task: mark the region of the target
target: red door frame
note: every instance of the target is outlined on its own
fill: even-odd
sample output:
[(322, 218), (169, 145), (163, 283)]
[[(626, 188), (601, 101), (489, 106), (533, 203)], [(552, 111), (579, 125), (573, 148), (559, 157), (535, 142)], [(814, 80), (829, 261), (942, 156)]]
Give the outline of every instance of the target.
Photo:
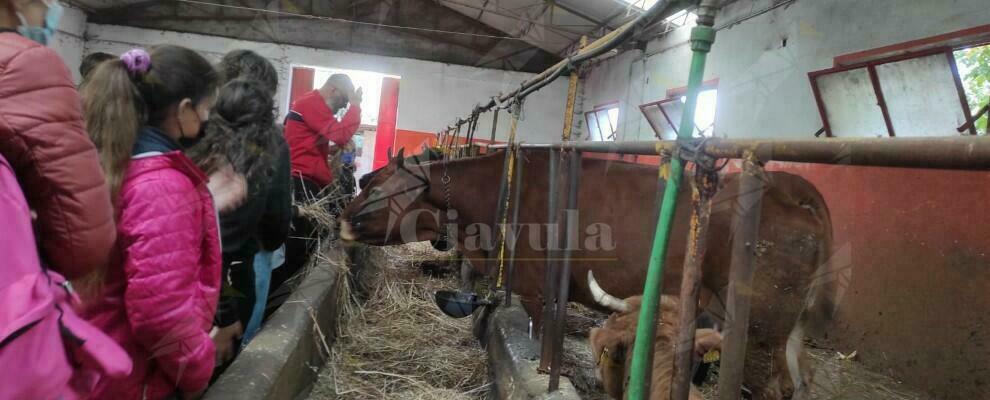
[(381, 101), (380, 103), (378, 125), (376, 132), (374, 156), (372, 166), (373, 169), (377, 169), (386, 165), (389, 160), (389, 156), (392, 151), (395, 144), (398, 101), (400, 80), (399, 78), (389, 77), (384, 77), (382, 83)]

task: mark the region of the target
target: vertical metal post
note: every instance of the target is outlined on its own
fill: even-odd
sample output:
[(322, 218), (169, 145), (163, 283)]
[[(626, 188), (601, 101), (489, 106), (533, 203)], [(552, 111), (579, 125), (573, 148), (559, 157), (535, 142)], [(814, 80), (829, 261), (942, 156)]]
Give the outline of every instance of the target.
[[(568, 92), (565, 107), (564, 124), (562, 134), (562, 141), (567, 141), (571, 140), (577, 92), (579, 81), (579, 72), (575, 69), (571, 71), (570, 70)], [(586, 47), (588, 40), (586, 36), (582, 36), (580, 40), (580, 48)]]
[(743, 377), (749, 322), (750, 303), (752, 296), (752, 283), (755, 266), (756, 249), (764, 188), (764, 173), (757, 159), (751, 152), (745, 158), (740, 181), (736, 228), (732, 241), (732, 256), (726, 315), (726, 327), (719, 373), (719, 400), (736, 400), (740, 398)]
[[(662, 285), (667, 246), (677, 204), (677, 196), (682, 178), (684, 167), (679, 157), (673, 157), (670, 164), (670, 178), (667, 182), (654, 237), (633, 349), (629, 386), (629, 400), (643, 400), (649, 397), (649, 386), (650, 382), (657, 316)], [(688, 82), (687, 100), (682, 114), (681, 127), (678, 132), (678, 140), (682, 142), (691, 141), (695, 129), (694, 118), (698, 95), (703, 78), (706, 58), (715, 37), (715, 31), (711, 26), (701, 24), (692, 29), (691, 40), (693, 54)]]
[[(515, 179), (516, 183), (513, 189), (513, 197), (511, 201), (512, 214), (511, 221), (509, 228), (514, 230), (519, 229), (518, 224), (519, 211), (521, 208), (521, 195), (523, 184), (523, 170), (525, 162), (524, 150), (517, 148), (515, 159), (516, 168)], [(506, 306), (511, 306), (511, 293), (512, 280), (516, 250), (516, 246), (518, 245), (519, 231), (515, 231), (513, 238), (509, 246), (509, 257), (505, 281), (505, 302)]]
[[(497, 267), (498, 260), (491, 255), (497, 255), (501, 248), (501, 242), (502, 238), (500, 226), (506, 211), (505, 206), (505, 201), (508, 191), (511, 162), (511, 155), (513, 152), (513, 148), (507, 148), (505, 151), (502, 173), (498, 191), (495, 218), (493, 222), (492, 236), (489, 243), (490, 247), (489, 255), (486, 260), (486, 271), (490, 272)], [(502, 277), (496, 276), (496, 280), (500, 280)], [(491, 266), (494, 261), (495, 267)]]
[(455, 134), (452, 138), (450, 148), (453, 154), (454, 158), (457, 158), (459, 147), (457, 142), (460, 137), (461, 132), (461, 128), (466, 121), (462, 120), (458, 122)]
[(692, 189), (693, 210), (690, 222), (690, 227), (686, 255), (683, 268), (680, 296), (679, 330), (675, 348), (674, 374), (671, 389), (671, 400), (687, 400), (690, 392), (694, 360), (694, 349), (697, 308), (703, 272), (702, 267), (707, 248), (707, 241), (712, 199), (717, 189), (717, 173), (704, 171), (695, 165), (695, 179)]
[(497, 130), (499, 113), (500, 113), (500, 109), (496, 106), (493, 113), (493, 119), (490, 139), (488, 144), (494, 144), (495, 139)]
[(546, 266), (543, 293), (544, 301), (542, 317), (541, 357), (538, 371), (549, 372), (552, 355), (553, 322), (555, 313), (557, 289), (555, 285), (558, 281), (556, 268), (556, 261), (559, 231), (557, 224), (558, 220), (557, 213), (559, 194), (559, 167), (560, 151), (550, 149), (549, 154), (548, 201)]
[[(468, 123), (468, 129), (466, 135), (467, 155), (470, 156), (471, 154), (471, 146), (473, 142), (474, 133), (477, 126), (477, 114), (473, 113), (471, 118)], [(464, 155), (464, 148), (458, 147), (457, 155), (460, 157)]]
[[(566, 299), (558, 298), (560, 287), (558, 283), (564, 279), (559, 273), (555, 259), (559, 253), (550, 247), (559, 245), (559, 227), (557, 223), (557, 204), (558, 190), (556, 181), (558, 164), (564, 153), (551, 151), (550, 156), (550, 168), (551, 172), (549, 210), (547, 254), (548, 259), (543, 292), (545, 300), (543, 318), (543, 335), (539, 371), (550, 372), (551, 376), (548, 391), (556, 390), (559, 383), (559, 363), (557, 364), (556, 379), (553, 364), (557, 358), (555, 345), (556, 325), (564, 323), (557, 318), (562, 309), (566, 316)], [(579, 77), (576, 70), (571, 72), (567, 99), (565, 105), (562, 139), (566, 141), (570, 140), (573, 124), (573, 118)], [(587, 38), (582, 36), (581, 43), (582, 48), (587, 44)]]
[[(493, 224), (494, 230), (493, 235), (493, 239), (490, 243), (493, 251), (497, 251), (498, 258), (495, 260), (497, 264), (496, 288), (501, 288), (503, 278), (502, 274), (504, 242), (504, 235), (503, 228), (506, 222), (508, 191), (512, 182), (512, 174), (515, 158), (515, 149), (510, 145), (513, 145), (518, 121), (518, 116), (521, 111), (522, 103), (517, 103), (517, 109), (512, 115), (512, 120), (509, 141), (510, 147), (506, 149), (503, 167), (503, 172), (498, 193), (495, 220)], [(490, 255), (486, 261), (486, 271), (492, 271), (491, 264), (492, 258)]]
[(560, 269), (556, 312), (554, 325), (552, 358), (548, 391), (558, 390), (562, 363), (563, 341), (566, 326), (567, 306), (569, 295), (571, 271), (571, 254), (574, 249), (572, 244), (580, 239), (577, 236), (578, 188), (581, 171), (581, 153), (577, 151), (571, 151), (568, 160), (567, 175), (568, 180), (566, 206), (564, 216), (564, 232), (562, 246), (562, 260)]

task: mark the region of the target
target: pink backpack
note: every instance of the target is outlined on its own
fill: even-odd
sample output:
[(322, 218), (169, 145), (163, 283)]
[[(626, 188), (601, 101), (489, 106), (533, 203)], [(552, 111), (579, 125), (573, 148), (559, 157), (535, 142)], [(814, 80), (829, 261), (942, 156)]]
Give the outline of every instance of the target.
[(5, 371), (0, 377), (0, 400), (17, 399), (74, 399), (85, 398), (101, 376), (126, 377), (131, 371), (132, 363), (127, 353), (109, 337), (79, 317), (73, 310), (80, 302), (69, 283), (61, 275), (42, 266), (36, 248), (29, 209), (11, 168), (5, 159), (0, 155), (0, 256), (4, 262), (0, 266), (0, 362)]

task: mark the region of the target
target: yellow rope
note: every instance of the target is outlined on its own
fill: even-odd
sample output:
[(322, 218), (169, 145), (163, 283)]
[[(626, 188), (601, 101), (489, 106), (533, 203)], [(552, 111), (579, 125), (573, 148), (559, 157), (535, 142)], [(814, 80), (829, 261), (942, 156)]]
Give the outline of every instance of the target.
[(506, 244), (506, 226), (510, 207), (512, 206), (511, 202), (512, 184), (515, 164), (516, 148), (513, 147), (516, 133), (518, 117), (518, 111), (512, 114), (512, 118), (509, 138), (508, 157), (508, 168), (506, 180), (507, 184), (505, 194), (505, 206), (503, 214), (500, 216), (501, 222), (499, 229), (501, 233), (501, 241), (498, 256), (498, 260), (499, 268), (496, 287), (503, 288), (504, 272), (504, 256)]

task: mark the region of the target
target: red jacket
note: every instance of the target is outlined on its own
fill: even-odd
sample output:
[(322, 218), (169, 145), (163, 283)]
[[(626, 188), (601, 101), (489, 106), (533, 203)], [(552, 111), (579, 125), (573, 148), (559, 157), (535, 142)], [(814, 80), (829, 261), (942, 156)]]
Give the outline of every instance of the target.
[(209, 334), (219, 294), (221, 255), (216, 215), (204, 174), (180, 151), (133, 159), (130, 165), (120, 194), (119, 246), (115, 255), (115, 262), (108, 271), (103, 292), (86, 310), (86, 318), (114, 338), (130, 355), (134, 362), (132, 374), (125, 379), (100, 381), (94, 393), (93, 399), (161, 399), (177, 391), (193, 392), (206, 388), (214, 368), (215, 348)]
[(341, 147), (347, 144), (360, 126), (361, 112), (359, 105), (352, 104), (341, 120), (337, 121), (334, 117), (335, 112), (328, 107), (317, 89), (305, 94), (292, 103), (285, 125), (285, 137), (289, 145), (293, 176), (302, 176), (324, 187), (330, 184), (333, 178), (327, 162), (330, 150), (329, 141)]
[(30, 205), (38, 214), (37, 226), (43, 259), (55, 270), (70, 279), (78, 278), (107, 263), (115, 238), (112, 206), (95, 148), (85, 131), (81, 113), (81, 103), (67, 67), (55, 52), (15, 33), (0, 33), (0, 153), (11, 163)]

